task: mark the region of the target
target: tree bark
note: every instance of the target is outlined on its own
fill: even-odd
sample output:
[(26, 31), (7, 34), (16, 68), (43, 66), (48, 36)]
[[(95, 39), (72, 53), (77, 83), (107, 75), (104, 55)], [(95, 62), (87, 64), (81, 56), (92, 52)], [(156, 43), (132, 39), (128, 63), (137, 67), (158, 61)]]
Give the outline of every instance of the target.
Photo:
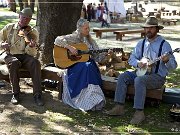
[(19, 8), (20, 6), (20, 11), (22, 11), (24, 7), (23, 8), (23, 4), (22, 0), (18, 0)]
[(16, 12), (16, 1), (14, 0), (10, 0), (8, 1), (9, 3), (10, 11)]
[(54, 41), (57, 36), (69, 34), (76, 30), (76, 23), (77, 21), (80, 17), (82, 5), (83, 0), (39, 0), (38, 7), (38, 16), (37, 25), (39, 26), (40, 36), (40, 46), (42, 49), (42, 55), (40, 59), (41, 59), (43, 65), (44, 64), (53, 63), (53, 51)]
[(34, 13), (35, 0), (30, 0), (30, 7), (33, 13)]
[(28, 0), (23, 0), (24, 4), (24, 8), (25, 8), (29, 7), (28, 2)]

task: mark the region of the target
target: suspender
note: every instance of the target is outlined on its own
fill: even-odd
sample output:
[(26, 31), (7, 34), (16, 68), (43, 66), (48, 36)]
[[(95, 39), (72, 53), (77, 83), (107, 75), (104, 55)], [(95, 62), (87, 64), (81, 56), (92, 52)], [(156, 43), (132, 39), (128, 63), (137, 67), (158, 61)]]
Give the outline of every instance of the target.
[(141, 55), (143, 58), (144, 47), (145, 41), (145, 37), (143, 40), (142, 46), (142, 50), (141, 53), (142, 51)]
[[(165, 40), (161, 40), (163, 41), (161, 42), (158, 54), (158, 57), (162, 56), (161, 55), (163, 43), (165, 42)], [(155, 73), (158, 73), (160, 62), (161, 61), (158, 61), (156, 66)], [(141, 53), (142, 51), (141, 56), (143, 57), (144, 48), (145, 40), (144, 38), (143, 40), (142, 46), (142, 50)]]
[[(161, 55), (163, 43), (166, 41), (164, 40), (163, 40), (160, 45), (158, 56), (159, 58)], [(160, 62), (161, 61), (158, 61), (156, 66), (155, 73), (158, 73)]]

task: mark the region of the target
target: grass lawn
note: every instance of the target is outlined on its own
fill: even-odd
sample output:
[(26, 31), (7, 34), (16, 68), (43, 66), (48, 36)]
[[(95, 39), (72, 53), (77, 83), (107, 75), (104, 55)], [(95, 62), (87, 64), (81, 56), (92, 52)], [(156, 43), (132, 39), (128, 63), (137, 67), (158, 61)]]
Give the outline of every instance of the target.
[[(59, 130), (51, 127), (52, 122), (54, 124), (61, 125), (68, 128), (75, 133), (79, 132), (83, 134), (138, 134), (149, 135), (154, 134), (152, 135), (161, 134), (173, 134), (174, 135), (180, 133), (180, 123), (172, 121), (172, 120), (169, 116), (169, 110), (172, 105), (163, 103), (157, 108), (157, 106), (153, 106), (147, 102), (145, 108), (146, 120), (142, 124), (138, 125), (130, 125), (129, 122), (133, 116), (134, 110), (132, 107), (133, 105), (133, 100), (128, 100), (125, 107), (126, 111), (125, 115), (122, 117), (112, 117), (108, 116), (103, 112), (110, 109), (114, 106), (113, 97), (107, 97), (107, 102), (106, 106), (104, 110), (99, 112), (82, 112), (69, 107), (63, 108), (65, 109), (58, 110), (57, 106), (53, 106), (53, 104), (44, 109), (48, 114), (44, 120), (49, 124), (43, 124), (40, 129), (43, 132), (55, 132)], [(170, 74), (167, 78), (166, 87), (173, 87), (180, 88), (180, 69), (178, 68), (170, 73)], [(18, 20), (16, 19), (8, 19), (0, 16), (0, 30), (8, 23), (13, 22)], [(28, 121), (37, 121), (38, 119), (42, 120), (40, 114), (38, 117), (34, 117), (34, 114), (26, 117), (28, 118), (23, 117), (24, 121), (24, 124), (28, 124)], [(14, 115), (21, 118), (22, 116), (15, 112), (14, 111)], [(12, 133), (17, 130), (12, 128)], [(33, 109), (33, 111), (37, 108)]]

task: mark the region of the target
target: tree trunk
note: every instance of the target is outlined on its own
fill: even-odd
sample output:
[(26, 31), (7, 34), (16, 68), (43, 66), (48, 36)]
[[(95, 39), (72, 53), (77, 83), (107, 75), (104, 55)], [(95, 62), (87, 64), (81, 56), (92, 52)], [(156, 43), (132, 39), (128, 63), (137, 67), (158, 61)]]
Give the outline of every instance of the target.
[(34, 13), (35, 0), (30, 0), (30, 7), (33, 13)]
[(38, 7), (39, 7), (38, 12), (38, 16), (37, 25), (39, 26), (40, 36), (40, 45), (42, 49), (42, 54), (41, 58), (42, 64), (54, 63), (53, 62), (53, 49), (54, 41), (56, 37), (62, 35), (69, 34), (76, 30), (76, 23), (77, 21), (80, 17), (82, 5), (83, 0), (56, 0), (58, 1), (52, 0), (39, 0)]
[(25, 8), (29, 7), (28, 2), (28, 0), (23, 0), (24, 4), (24, 8)]
[(20, 6), (20, 11), (22, 11), (24, 7), (23, 8), (23, 4), (22, 0), (18, 0), (19, 8)]
[(16, 4), (15, 0), (9, 0), (9, 3), (10, 11), (16, 12)]

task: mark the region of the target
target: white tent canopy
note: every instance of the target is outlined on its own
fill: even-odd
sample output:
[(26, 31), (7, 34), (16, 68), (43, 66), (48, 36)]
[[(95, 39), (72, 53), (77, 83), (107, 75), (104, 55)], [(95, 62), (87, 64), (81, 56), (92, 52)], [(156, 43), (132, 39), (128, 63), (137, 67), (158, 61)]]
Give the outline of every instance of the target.
[(93, 3), (91, 4), (95, 3), (97, 5), (100, 3), (99, 0), (83, 0), (83, 2), (86, 6), (87, 5), (90, 3)]
[(123, 17), (126, 17), (126, 10), (124, 6), (124, 0), (105, 0), (105, 1), (107, 4), (109, 11), (118, 13), (122, 14), (119, 16)]

